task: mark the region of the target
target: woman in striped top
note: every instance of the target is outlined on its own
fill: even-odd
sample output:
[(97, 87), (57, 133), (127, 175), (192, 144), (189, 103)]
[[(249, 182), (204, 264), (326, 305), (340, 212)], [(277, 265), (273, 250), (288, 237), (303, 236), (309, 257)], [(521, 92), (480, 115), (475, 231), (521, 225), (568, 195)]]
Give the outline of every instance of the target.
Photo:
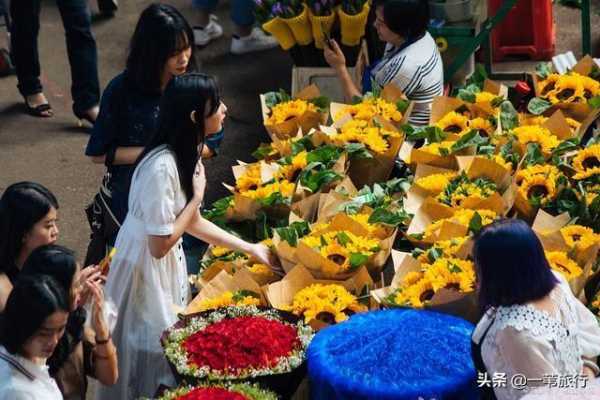
[[(426, 29), (429, 19), (429, 8), (427, 0), (374, 0), (376, 18), (374, 24), (380, 39), (386, 43), (385, 53), (382, 59), (365, 68), (362, 88), (363, 92), (370, 91), (372, 83), (382, 87), (390, 83), (396, 85), (415, 105), (408, 121), (413, 125), (421, 126), (428, 124), (433, 98), (443, 94), (443, 64), (436, 43)], [(348, 72), (344, 55), (337, 43), (332, 40), (329, 46), (325, 46), (324, 55), (330, 66), (334, 68), (340, 80), (347, 99), (362, 95)]]

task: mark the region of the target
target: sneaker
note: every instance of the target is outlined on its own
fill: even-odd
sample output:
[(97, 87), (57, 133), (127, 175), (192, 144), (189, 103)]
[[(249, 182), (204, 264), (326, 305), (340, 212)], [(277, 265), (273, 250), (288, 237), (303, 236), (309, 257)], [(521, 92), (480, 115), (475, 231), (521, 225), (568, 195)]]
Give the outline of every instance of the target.
[(194, 41), (196, 46), (204, 46), (208, 44), (211, 40), (218, 38), (223, 35), (223, 29), (221, 25), (217, 23), (217, 17), (211, 14), (209, 23), (205, 27), (195, 26), (193, 29), (194, 37)]
[(100, 13), (104, 15), (110, 16), (114, 15), (114, 14), (118, 8), (118, 4), (117, 0), (98, 0), (97, 2)]
[(252, 30), (250, 35), (243, 37), (233, 37), (231, 45), (231, 53), (236, 54), (242, 54), (270, 49), (278, 46), (277, 40), (271, 36), (266, 35), (260, 28), (256, 27)]

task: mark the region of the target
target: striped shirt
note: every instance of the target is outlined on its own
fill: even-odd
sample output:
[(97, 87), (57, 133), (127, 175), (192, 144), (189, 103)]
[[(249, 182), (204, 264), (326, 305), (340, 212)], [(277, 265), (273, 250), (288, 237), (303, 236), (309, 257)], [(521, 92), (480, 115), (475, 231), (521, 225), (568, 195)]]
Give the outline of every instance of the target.
[(372, 72), (372, 77), (377, 84), (382, 87), (390, 83), (395, 84), (415, 104), (412, 113), (409, 118), (409, 123), (420, 126), (428, 124), (431, 111), (431, 104), (434, 97), (443, 95), (443, 63), (435, 41), (427, 31), (424, 36), (405, 48), (398, 50), (394, 46), (387, 44), (385, 53), (380, 63), (375, 66)]

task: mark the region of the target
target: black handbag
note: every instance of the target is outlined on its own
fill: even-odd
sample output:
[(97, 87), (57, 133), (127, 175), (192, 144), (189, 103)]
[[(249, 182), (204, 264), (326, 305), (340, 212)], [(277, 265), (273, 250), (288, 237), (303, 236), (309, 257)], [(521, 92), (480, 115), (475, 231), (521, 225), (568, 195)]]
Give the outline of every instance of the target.
[(106, 173), (103, 179), (100, 189), (91, 202), (85, 209), (86, 214), (91, 231), (90, 240), (87, 251), (84, 265), (96, 265), (104, 258), (108, 251), (109, 243), (110, 239), (117, 233), (121, 226), (111, 209), (112, 196), (109, 187), (110, 177), (110, 173)]

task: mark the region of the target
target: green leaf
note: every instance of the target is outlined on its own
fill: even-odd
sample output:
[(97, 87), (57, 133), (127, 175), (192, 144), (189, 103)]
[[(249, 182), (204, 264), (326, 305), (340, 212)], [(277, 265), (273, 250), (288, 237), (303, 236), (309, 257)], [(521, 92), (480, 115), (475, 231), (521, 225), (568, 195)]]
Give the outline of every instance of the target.
[(261, 160), (267, 157), (273, 150), (272, 146), (269, 144), (261, 144), (252, 154), (252, 156), (258, 160)]
[(404, 210), (396, 212), (394, 212), (382, 207), (374, 209), (369, 218), (368, 223), (373, 224), (378, 223), (394, 227), (404, 223), (408, 220), (409, 216), (405, 212)]
[(291, 202), (291, 198), (284, 198), (282, 194), (280, 192), (276, 192), (274, 193), (273, 193), (269, 196), (265, 198), (259, 200), (259, 203), (263, 206), (269, 207), (272, 206), (280, 204), (285, 205), (289, 205)]
[(541, 164), (545, 163), (545, 159), (543, 155), (539, 143), (528, 143), (526, 153), (524, 160), (525, 165), (527, 166)]
[(396, 102), (396, 107), (403, 115), (408, 108), (410, 103), (408, 100), (407, 100), (401, 99)]
[(531, 114), (537, 115), (541, 115), (546, 111), (552, 107), (552, 104), (548, 101), (544, 99), (536, 97), (535, 97), (530, 100), (530, 101), (527, 106), (528, 110)]
[(307, 154), (307, 163), (309, 164), (317, 162), (322, 163), (327, 166), (328, 166), (338, 160), (342, 152), (342, 150), (336, 147), (329, 145), (325, 145), (327, 146), (322, 146), (312, 151)]
[(288, 227), (280, 228), (276, 228), (275, 230), (281, 239), (286, 241), (291, 246), (296, 247), (299, 239), (307, 235), (310, 231), (310, 227), (308, 223), (304, 221), (298, 221), (291, 223)]
[(518, 126), (519, 125), (518, 114), (516, 110), (510, 101), (503, 101), (500, 105), (500, 123), (503, 131), (510, 130)]
[(458, 273), (462, 272), (462, 270), (458, 265), (451, 263), (450, 263), (449, 267), (449, 271), (452, 273)]
[(482, 89), (485, 81), (488, 77), (487, 72), (485, 69), (484, 65), (480, 64), (476, 64), (475, 69), (473, 73), (467, 80), (467, 85), (475, 85), (479, 88)]
[(301, 184), (313, 193), (317, 192), (321, 187), (342, 177), (335, 172), (326, 168), (325, 170), (316, 171), (312, 170), (306, 170), (302, 172), (300, 179)]
[(438, 259), (443, 256), (443, 252), (440, 248), (432, 247), (427, 253), (428, 262), (433, 263)]
[(468, 231), (473, 233), (475, 235), (479, 233), (483, 226), (482, 219), (479, 213), (475, 212), (469, 223), (468, 230)]
[(291, 143), (292, 155), (296, 155), (301, 152), (306, 150), (307, 151), (312, 149), (313, 147), (312, 143), (309, 136), (305, 136), (298, 140), (294, 141)]
[(352, 242), (350, 238), (345, 232), (341, 231), (336, 234), (336, 237), (339, 244), (345, 247), (347, 244)]
[(363, 143), (347, 143), (344, 145), (344, 149), (348, 154), (349, 158), (354, 159), (366, 159), (373, 158), (372, 154), (366, 147)]
[(202, 211), (202, 215), (207, 219), (214, 222), (217, 219), (223, 217), (226, 213), (227, 209), (232, 205), (233, 201), (233, 196), (228, 196), (214, 202), (211, 208), (206, 210)]
[(600, 108), (600, 96), (595, 96), (588, 100), (588, 104), (593, 108)]
[(484, 138), (479, 135), (477, 130), (472, 130), (464, 135), (451, 146), (450, 152), (455, 153), (459, 151), (468, 147), (474, 146), (478, 146), (489, 141), (485, 138)]
[(353, 96), (351, 100), (351, 104), (354, 105), (361, 103), (363, 99), (361, 96), (355, 96), (357, 95)]
[(550, 63), (546, 62), (545, 62), (538, 64), (536, 67), (536, 73), (540, 78), (545, 79), (552, 73), (552, 69)]
[(242, 301), (245, 297), (251, 297), (255, 298), (260, 299), (260, 296), (256, 293), (252, 291), (244, 289), (235, 292), (232, 298), (234, 302)]
[(559, 157), (568, 152), (573, 151), (578, 149), (580, 142), (578, 138), (571, 138), (560, 142), (558, 146), (552, 151), (552, 159), (554, 164), (557, 165), (559, 164)]
[(406, 140), (413, 141), (424, 139), (429, 143), (440, 142), (447, 138), (448, 135), (444, 132), (437, 126), (429, 126), (416, 128), (408, 127), (405, 124), (402, 128), (406, 136)]
[(321, 112), (326, 111), (329, 107), (330, 103), (330, 99), (328, 97), (324, 96), (320, 96), (310, 100), (310, 102), (316, 106)]
[(361, 253), (352, 253), (349, 258), (350, 266), (353, 268), (357, 268), (363, 265), (367, 262), (369, 258), (368, 256)]

